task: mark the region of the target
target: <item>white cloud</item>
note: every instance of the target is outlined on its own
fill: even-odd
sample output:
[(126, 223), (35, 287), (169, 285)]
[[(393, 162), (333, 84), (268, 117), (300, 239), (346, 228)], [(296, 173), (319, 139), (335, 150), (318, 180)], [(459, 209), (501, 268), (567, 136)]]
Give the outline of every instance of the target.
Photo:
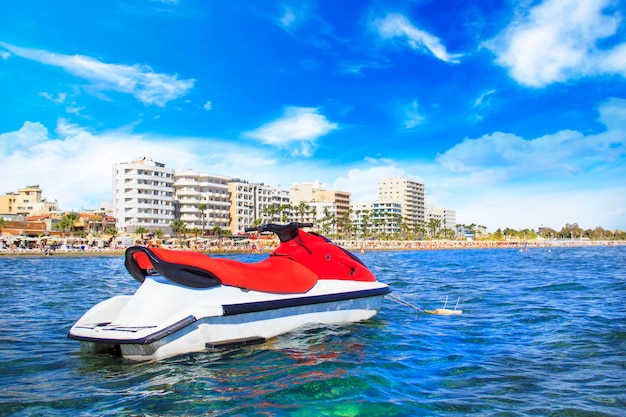
[(425, 119), (425, 117), (420, 110), (419, 103), (415, 100), (410, 104), (403, 109), (404, 121), (404, 125), (406, 129), (412, 129), (417, 126), (421, 124)]
[(558, 229), (568, 222), (576, 222), (586, 228), (600, 226), (626, 229), (626, 219), (623, 215), (626, 204), (626, 167), (623, 162), (626, 157), (626, 100), (613, 98), (598, 106), (600, 118), (607, 128), (604, 132), (586, 135), (576, 131), (566, 130), (529, 140), (512, 134), (498, 132), (475, 139), (466, 139), (437, 157), (436, 162), (441, 165), (427, 176), (431, 199), (437, 203), (457, 210), (458, 223), (477, 223), (487, 225), (493, 230), (498, 227), (524, 228), (545, 225)]
[(396, 166), (392, 161), (386, 160), (380, 161), (381, 165), (373, 166), (372, 165), (380, 163), (370, 158), (366, 158), (367, 168), (354, 168), (348, 170), (347, 175), (338, 177), (331, 185), (330, 189), (351, 192), (351, 201), (354, 203), (367, 201), (372, 202), (377, 200), (378, 183), (381, 179), (397, 177), (407, 177), (408, 175), (405, 170)]
[(434, 161), (392, 160), (379, 155), (345, 165), (337, 165), (321, 160), (280, 158), (271, 148), (249, 145), (240, 141), (200, 137), (167, 137), (132, 134), (130, 126), (116, 131), (94, 132), (60, 118), (52, 133), (42, 123), (28, 121), (17, 131), (0, 134), (0, 166), (4, 175), (0, 176), (0, 192), (14, 191), (28, 184), (39, 184), (49, 200), (58, 199), (61, 209), (95, 208), (99, 202), (111, 199), (111, 171), (113, 163), (133, 160), (144, 155), (174, 168), (187, 168), (286, 187), (295, 182), (309, 182), (319, 178), (325, 188), (351, 192), (353, 202), (376, 200), (378, 180), (390, 177), (407, 177), (425, 183), (427, 203), (456, 210), (458, 223), (486, 225), (491, 231), (504, 227), (533, 228), (543, 225), (559, 229), (566, 223), (577, 223), (584, 228), (604, 227), (626, 229), (626, 131), (626, 99), (612, 98), (598, 105), (599, 121), (605, 124), (606, 131), (588, 134), (567, 130), (536, 138), (526, 139), (512, 134), (498, 132), (475, 139), (467, 139), (443, 153)]
[(374, 20), (373, 25), (383, 39), (389, 39), (400, 38), (406, 41), (406, 42), (411, 49), (424, 53), (428, 53), (445, 62), (452, 63), (458, 63), (463, 54), (450, 54), (440, 39), (416, 27), (403, 15), (395, 13), (391, 13), (383, 18)]
[(6, 51), (0, 51), (0, 58), (4, 59), (5, 60), (7, 59), (12, 55)]
[(47, 140), (48, 136), (48, 131), (41, 123), (26, 121), (20, 129), (19, 131), (0, 134), (0, 146), (6, 152), (2, 152), (8, 154), (14, 151), (20, 151), (22, 150), (43, 142)]
[(203, 105), (204, 110), (208, 111), (212, 110), (212, 103), (209, 99), (204, 105), (204, 107)]
[(168, 102), (184, 96), (194, 85), (194, 79), (179, 80), (177, 75), (160, 74), (153, 71), (149, 66), (136, 64), (131, 66), (127, 65), (104, 63), (94, 58), (80, 55), (68, 55), (53, 53), (47, 51), (16, 46), (0, 41), (0, 45), (15, 55), (44, 64), (62, 68), (70, 74), (87, 80), (92, 83), (92, 87), (98, 91), (115, 91), (133, 95), (136, 99), (147, 105), (163, 106)]
[(543, 177), (558, 178), (569, 178), (577, 173), (600, 169), (610, 163), (626, 157), (626, 112), (626, 99), (612, 99), (599, 107), (600, 120), (604, 120), (609, 130), (598, 134), (586, 135), (575, 131), (565, 130), (552, 134), (528, 140), (516, 135), (499, 132), (483, 136), (477, 139), (465, 139), (444, 153), (437, 156), (436, 161), (452, 173), (469, 174), (484, 172), (488, 170), (500, 174), (487, 177), (491, 182), (503, 179), (511, 179)]
[(292, 8), (286, 6), (281, 17), (278, 20), (281, 26), (286, 29), (290, 28), (296, 21), (296, 16)]
[(510, 76), (520, 83), (532, 87), (543, 87), (555, 82), (562, 82), (591, 75), (604, 74), (620, 74), (626, 77), (626, 44), (622, 43), (607, 49), (601, 49), (597, 42), (617, 34), (621, 18), (618, 13), (611, 15), (603, 14), (607, 7), (615, 2), (608, 0), (591, 1), (569, 0), (548, 0), (524, 12), (521, 18), (516, 19), (495, 38), (485, 44), (497, 55), (496, 62), (509, 70)]
[(57, 104), (61, 104), (65, 102), (67, 95), (66, 93), (60, 93), (55, 96), (56, 95), (46, 92), (42, 92), (38, 95), (49, 100)]
[(292, 155), (311, 156), (316, 146), (317, 139), (328, 134), (338, 128), (338, 124), (329, 122), (324, 115), (320, 114), (318, 108), (288, 107), (280, 118), (264, 125), (252, 131), (244, 133), (244, 136), (260, 141), (262, 143), (282, 148), (287, 148), (292, 151)]

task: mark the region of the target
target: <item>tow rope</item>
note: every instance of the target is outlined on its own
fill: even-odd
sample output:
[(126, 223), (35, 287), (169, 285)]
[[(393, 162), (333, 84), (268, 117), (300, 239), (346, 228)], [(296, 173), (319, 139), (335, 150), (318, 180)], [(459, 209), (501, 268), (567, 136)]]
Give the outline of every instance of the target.
[(446, 299), (443, 308), (439, 308), (434, 310), (428, 310), (421, 307), (415, 305), (403, 299), (392, 294), (388, 294), (384, 297), (401, 305), (414, 309), (417, 313), (421, 313), (439, 315), (462, 315), (462, 310), (457, 309), (459, 304), (460, 298), (458, 298), (454, 309), (447, 309), (448, 298), (446, 295)]

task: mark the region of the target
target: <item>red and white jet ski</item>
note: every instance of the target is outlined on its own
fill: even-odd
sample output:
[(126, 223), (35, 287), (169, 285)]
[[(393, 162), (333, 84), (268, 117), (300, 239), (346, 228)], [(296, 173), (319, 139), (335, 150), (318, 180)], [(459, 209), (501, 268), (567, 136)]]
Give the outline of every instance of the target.
[(114, 296), (92, 307), (69, 329), (69, 338), (81, 341), (82, 348), (91, 352), (114, 352), (130, 360), (162, 359), (185, 353), (235, 345), (258, 343), (308, 324), (328, 324), (366, 320), (375, 315), (381, 306), (384, 295), (391, 292), (389, 286), (379, 282), (358, 258), (319, 234), (301, 230), (312, 225), (292, 222), (286, 225), (268, 224), (246, 231), (275, 232), (281, 243), (266, 260), (256, 263), (246, 263), (224, 258), (212, 258), (200, 253), (134, 246), (127, 249), (124, 263), (130, 274), (142, 284), (133, 295)]

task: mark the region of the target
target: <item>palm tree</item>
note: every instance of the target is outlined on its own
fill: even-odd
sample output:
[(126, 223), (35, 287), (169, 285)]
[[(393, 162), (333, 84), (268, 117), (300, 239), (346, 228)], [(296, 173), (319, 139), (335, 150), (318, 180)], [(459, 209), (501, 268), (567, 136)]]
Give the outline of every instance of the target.
[(321, 231), (323, 235), (328, 235), (334, 228), (336, 221), (336, 217), (335, 213), (330, 211), (328, 207), (324, 207), (323, 211), (324, 217), (321, 218), (319, 222)]
[(2, 228), (6, 227), (8, 223), (3, 217), (0, 217), (0, 237), (2, 233)]
[(65, 227), (69, 228), (70, 234), (73, 234), (75, 224), (77, 223), (80, 218), (79, 214), (75, 212), (70, 212), (65, 214), (61, 220), (65, 222)]
[(195, 227), (188, 231), (194, 235), (194, 240), (197, 240), (199, 234), (200, 236), (203, 232), (203, 230), (197, 227)]
[(110, 234), (112, 236), (111, 241), (114, 240), (117, 235), (118, 231), (117, 228), (113, 227), (108, 227), (110, 228), (107, 228), (105, 233), (108, 234)]
[(300, 215), (301, 222), (304, 222), (305, 216), (307, 214), (311, 211), (311, 207), (306, 203), (302, 201), (295, 208), (296, 214)]
[(202, 235), (204, 235), (204, 233), (206, 222), (205, 210), (207, 209), (207, 205), (202, 203), (200, 204), (199, 204), (198, 208), (201, 212), (201, 221), (202, 231)]
[(430, 230), (431, 234), (431, 239), (434, 238), (437, 232), (440, 228), (441, 226), (441, 220), (437, 219), (430, 219), (428, 223), (428, 229)]
[(141, 240), (145, 239), (144, 238), (144, 233), (148, 233), (149, 231), (148, 229), (142, 226), (139, 226), (135, 231), (136, 234), (140, 234)]
[(368, 232), (371, 225), (370, 223), (372, 219), (372, 215), (371, 215), (369, 210), (365, 210), (363, 215), (362, 218), (361, 230), (362, 232), (363, 240), (367, 240)]
[(349, 237), (351, 233), (354, 228), (353, 223), (351, 219), (352, 209), (348, 209), (350, 210), (343, 212), (339, 219), (337, 221), (337, 226), (344, 238)]
[(286, 203), (288, 204), (283, 204), (279, 206), (278, 212), (280, 213), (280, 221), (284, 223), (286, 223), (291, 213), (295, 209), (293, 205)]
[(215, 236), (217, 236), (218, 240), (220, 238), (223, 232), (220, 226), (216, 225), (211, 229)]
[(63, 236), (65, 235), (65, 231), (69, 228), (69, 224), (68, 220), (64, 217), (63, 217), (53, 225), (53, 228), (56, 229), (61, 230)]
[(186, 233), (186, 228), (185, 224), (182, 220), (178, 219), (175, 219), (170, 225), (170, 226), (177, 236), (182, 233)]

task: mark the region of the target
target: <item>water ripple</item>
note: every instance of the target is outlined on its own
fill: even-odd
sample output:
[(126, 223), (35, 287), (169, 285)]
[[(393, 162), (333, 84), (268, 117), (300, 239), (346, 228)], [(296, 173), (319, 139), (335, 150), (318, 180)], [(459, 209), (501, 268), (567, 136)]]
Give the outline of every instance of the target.
[[(441, 416), (470, 414), (512, 416), (620, 416), (626, 408), (626, 247), (533, 249), (523, 253), (513, 250), (406, 251), (366, 253), (363, 258), (380, 280), (391, 284), (394, 294), (418, 306), (432, 309), (443, 306), (447, 295), (449, 308), (459, 297), (463, 316), (428, 316), (389, 301), (373, 320), (349, 325), (305, 328), (256, 346), (179, 356), (166, 361), (135, 364), (112, 357), (80, 353), (77, 343), (66, 338), (69, 327), (89, 306), (118, 293), (132, 293), (138, 284), (125, 272), (122, 258), (0, 258), (0, 372), (3, 388), (0, 394), (0, 416), (71, 415), (83, 416), (188, 415), (269, 415), (318, 416), (322, 415)], [(249, 261), (261, 258), (240, 256)]]

